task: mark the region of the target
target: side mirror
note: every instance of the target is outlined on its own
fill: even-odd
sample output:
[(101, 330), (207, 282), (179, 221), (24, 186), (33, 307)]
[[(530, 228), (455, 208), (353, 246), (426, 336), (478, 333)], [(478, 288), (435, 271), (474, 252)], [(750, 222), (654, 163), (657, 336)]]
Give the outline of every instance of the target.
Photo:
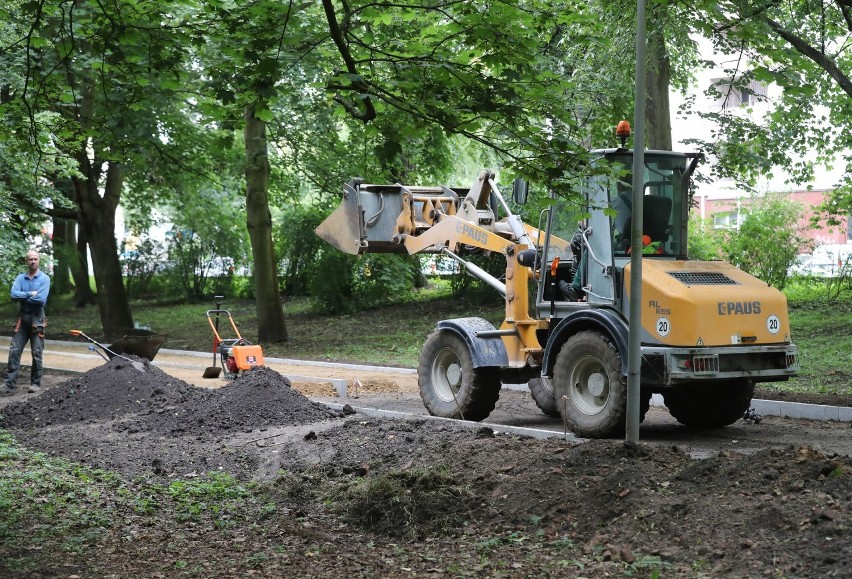
[(515, 178), (513, 182), (512, 198), (515, 203), (521, 205), (526, 204), (528, 196), (529, 186), (527, 181), (521, 178)]

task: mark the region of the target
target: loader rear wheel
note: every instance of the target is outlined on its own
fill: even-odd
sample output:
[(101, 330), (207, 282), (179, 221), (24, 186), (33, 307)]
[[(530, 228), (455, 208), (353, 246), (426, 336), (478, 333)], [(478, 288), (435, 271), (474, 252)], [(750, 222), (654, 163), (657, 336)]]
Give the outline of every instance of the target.
[(538, 377), (530, 380), (528, 385), (531, 395), (537, 406), (546, 416), (559, 417), (559, 411), (556, 404), (556, 400), (551, 382), (549, 386), (547, 381)]
[(471, 354), (465, 341), (451, 332), (436, 330), (428, 337), (421, 353), (418, 371), (418, 379), (421, 397), (430, 414), (442, 417), (476, 421), (480, 421), (487, 417), (494, 408), (499, 397), (501, 385), (499, 368), (491, 367), (474, 368)]
[(744, 416), (751, 403), (755, 387), (753, 381), (746, 379), (724, 382), (714, 382), (707, 384), (691, 384), (670, 390), (663, 393), (665, 403), (671, 415), (680, 423), (694, 428), (717, 428), (732, 424)]
[(626, 379), (622, 373), (622, 363), (617, 351), (612, 343), (600, 333), (593, 331), (583, 331), (569, 338), (562, 347), (556, 359), (553, 382), (556, 405), (567, 425), (577, 436), (589, 438), (603, 438), (621, 436), (625, 434), (627, 395)]

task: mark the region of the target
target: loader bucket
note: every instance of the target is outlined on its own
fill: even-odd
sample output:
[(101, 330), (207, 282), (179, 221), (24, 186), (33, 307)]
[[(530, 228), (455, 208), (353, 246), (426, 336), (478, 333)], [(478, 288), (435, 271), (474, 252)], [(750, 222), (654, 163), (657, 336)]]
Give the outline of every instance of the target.
[(340, 206), (316, 228), (315, 233), (329, 244), (341, 251), (353, 255), (358, 255), (361, 251), (362, 210), (359, 202), (357, 189), (348, 184), (344, 186), (343, 200)]
[(344, 186), (342, 203), (315, 231), (318, 236), (341, 251), (354, 255), (366, 253), (408, 253), (402, 241), (406, 235), (417, 235), (431, 227), (438, 213), (454, 215), (464, 191), (443, 187), (426, 187), (397, 185), (370, 185), (354, 180)]

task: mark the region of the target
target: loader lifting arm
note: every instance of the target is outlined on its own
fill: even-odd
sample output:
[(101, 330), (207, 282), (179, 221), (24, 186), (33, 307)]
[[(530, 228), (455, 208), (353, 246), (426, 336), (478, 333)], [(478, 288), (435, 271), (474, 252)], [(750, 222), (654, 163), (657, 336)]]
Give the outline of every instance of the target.
[[(442, 253), (457, 261), (467, 272), (491, 286), (506, 298), (506, 318), (500, 329), (490, 335), (482, 335), (488, 339), (501, 338), (505, 344), (511, 368), (526, 366), (529, 356), (540, 362), (542, 351), (535, 333), (537, 329), (546, 327), (546, 322), (530, 319), (527, 282), (533, 274), (532, 269), (518, 264), (516, 257), (523, 250), (536, 248), (533, 239), (540, 239), (539, 231), (526, 225), (510, 211), (495, 182), (493, 172), (487, 169), (480, 172), (472, 187), (466, 192), (444, 186), (434, 187), (395, 185), (373, 185), (354, 180), (345, 186), (341, 206), (316, 229), (316, 234), (339, 250), (355, 255), (365, 253)], [(505, 256), (507, 264), (505, 283), (463, 257), (472, 248), (501, 253)], [(508, 215), (502, 219), (496, 220), (495, 203), (499, 203)], [(563, 243), (566, 248), (567, 242), (552, 238), (551, 243)]]

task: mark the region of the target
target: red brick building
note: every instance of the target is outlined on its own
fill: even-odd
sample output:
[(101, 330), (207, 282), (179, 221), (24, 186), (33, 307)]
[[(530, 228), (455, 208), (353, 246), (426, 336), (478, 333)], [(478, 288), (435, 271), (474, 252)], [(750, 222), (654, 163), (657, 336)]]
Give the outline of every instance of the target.
[[(830, 245), (852, 243), (852, 229), (846, 219), (842, 220), (841, 225), (830, 227), (821, 219), (819, 226), (811, 226), (810, 219), (815, 209), (826, 197), (827, 190), (813, 190), (811, 191), (796, 191), (788, 193), (789, 199), (801, 204), (805, 210), (803, 217), (800, 223), (804, 230), (808, 232), (808, 238), (814, 241), (814, 245)], [(737, 198), (732, 195), (728, 198), (704, 196), (699, 194), (695, 196), (699, 206), (692, 211), (696, 211), (704, 218), (712, 218), (715, 226), (719, 228), (726, 227), (736, 227), (741, 219), (742, 208), (750, 202), (748, 197)]]

